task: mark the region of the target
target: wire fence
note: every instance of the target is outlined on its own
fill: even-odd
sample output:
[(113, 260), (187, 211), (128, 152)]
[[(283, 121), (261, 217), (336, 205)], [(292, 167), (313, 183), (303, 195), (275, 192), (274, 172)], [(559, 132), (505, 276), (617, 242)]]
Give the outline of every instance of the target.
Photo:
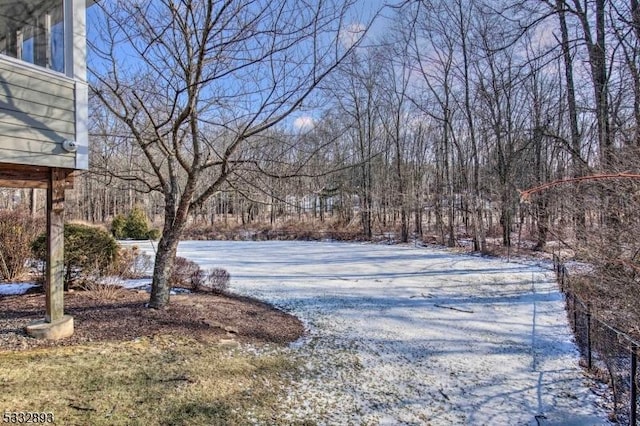
[(621, 424), (638, 425), (638, 368), (637, 363), (639, 343), (627, 334), (601, 320), (588, 302), (581, 299), (573, 293), (569, 274), (566, 267), (556, 255), (554, 255), (554, 266), (560, 289), (564, 293), (569, 321), (574, 332), (577, 345), (584, 359), (585, 367), (596, 377), (608, 384), (611, 389), (613, 397), (611, 419)]

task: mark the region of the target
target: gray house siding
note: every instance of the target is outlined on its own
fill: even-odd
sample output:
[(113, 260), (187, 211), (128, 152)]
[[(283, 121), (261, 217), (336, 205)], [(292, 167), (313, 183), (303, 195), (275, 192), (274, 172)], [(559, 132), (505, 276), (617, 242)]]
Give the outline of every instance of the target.
[(65, 139), (76, 140), (75, 88), (76, 84), (73, 80), (31, 67), (5, 60), (0, 62), (0, 162), (64, 168), (76, 168), (75, 154), (65, 151), (62, 147), (62, 143)]

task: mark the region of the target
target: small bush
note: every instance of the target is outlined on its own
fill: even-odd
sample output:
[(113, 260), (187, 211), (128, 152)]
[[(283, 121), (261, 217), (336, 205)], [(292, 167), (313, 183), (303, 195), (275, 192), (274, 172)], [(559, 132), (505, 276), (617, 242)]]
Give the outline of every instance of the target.
[(149, 222), (145, 212), (141, 209), (135, 206), (131, 211), (127, 217), (124, 227), (124, 232), (125, 238), (128, 238), (136, 240), (143, 240), (148, 238), (149, 228)]
[(214, 268), (209, 271), (206, 281), (201, 285), (204, 287), (215, 293), (224, 293), (228, 288), (230, 280), (230, 276), (229, 272), (224, 269), (220, 268)]
[(125, 239), (125, 229), (126, 219), (123, 215), (119, 214), (114, 217), (111, 226), (111, 232), (115, 239)]
[(126, 295), (126, 290), (122, 287), (118, 281), (105, 281), (97, 282), (94, 280), (89, 280), (82, 285), (83, 290), (87, 291), (87, 294), (90, 299), (97, 300), (107, 300), (111, 301), (120, 299)]
[(191, 290), (195, 292), (200, 291), (201, 291), (206, 281), (206, 275), (205, 271), (198, 267), (198, 270), (193, 272), (190, 278)]
[(136, 246), (126, 248), (124, 247), (119, 247), (116, 259), (109, 273), (126, 279), (133, 279), (147, 277), (152, 266), (152, 261), (150, 256), (142, 251)]
[(138, 207), (134, 207), (127, 216), (119, 215), (115, 216), (111, 225), (111, 232), (116, 239), (149, 240), (158, 240), (162, 234), (159, 229), (149, 227), (149, 221), (144, 211)]
[[(66, 224), (64, 231), (64, 246), (65, 289), (69, 288), (76, 279), (96, 275), (102, 275), (112, 269), (117, 256), (118, 248), (117, 242), (110, 233), (99, 228), (78, 224)], [(42, 261), (46, 261), (46, 234), (42, 234), (32, 243), (32, 249), (36, 258)]]
[(193, 279), (196, 278), (196, 282), (199, 278), (198, 276), (201, 269), (197, 263), (182, 257), (177, 256), (175, 259), (173, 270), (169, 281), (172, 287), (185, 288), (190, 290), (194, 289)]
[(153, 228), (149, 230), (147, 234), (147, 238), (150, 240), (159, 240), (162, 234), (160, 230), (156, 228)]
[(230, 278), (230, 274), (225, 270), (221, 268), (215, 268), (205, 272), (197, 263), (182, 257), (176, 257), (173, 271), (170, 280), (171, 288), (184, 288), (195, 292), (204, 291), (218, 293), (222, 293), (228, 289)]
[(31, 244), (43, 230), (45, 222), (41, 219), (35, 219), (26, 212), (18, 211), (0, 211), (0, 278), (6, 280), (14, 280), (26, 274), (27, 270), (27, 263), (31, 256)]

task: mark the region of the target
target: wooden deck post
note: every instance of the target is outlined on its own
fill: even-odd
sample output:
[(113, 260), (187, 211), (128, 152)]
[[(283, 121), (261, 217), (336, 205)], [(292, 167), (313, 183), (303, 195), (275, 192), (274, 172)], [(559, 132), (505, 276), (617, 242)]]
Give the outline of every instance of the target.
[(47, 197), (47, 232), (46, 281), (45, 297), (46, 309), (44, 321), (39, 321), (26, 327), (27, 333), (33, 337), (47, 339), (58, 339), (72, 336), (74, 329), (73, 317), (64, 314), (64, 203), (67, 173), (64, 169), (50, 168), (48, 172)]
[(47, 191), (47, 249), (46, 272), (46, 311), (45, 320), (50, 323), (58, 320), (62, 318), (64, 314), (64, 265), (63, 261), (64, 253), (64, 221), (65, 175), (61, 169), (51, 168), (49, 176), (49, 181)]

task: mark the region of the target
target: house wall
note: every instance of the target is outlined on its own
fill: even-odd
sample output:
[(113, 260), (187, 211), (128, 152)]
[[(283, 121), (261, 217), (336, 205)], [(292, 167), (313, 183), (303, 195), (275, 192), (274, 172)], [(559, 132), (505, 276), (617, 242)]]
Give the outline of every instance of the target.
[(76, 141), (76, 115), (75, 111), (76, 93), (76, 83), (72, 80), (35, 67), (16, 63), (5, 59), (0, 61), (0, 162), (76, 169), (76, 154), (63, 150), (62, 145), (64, 139)]
[(96, 2), (92, 0), (66, 0), (65, 5), (65, 25), (71, 30), (67, 32), (66, 46), (73, 46), (66, 49), (67, 76), (74, 79), (75, 86), (76, 117), (75, 115), (76, 133), (75, 141), (77, 147), (75, 169), (85, 170), (89, 168), (88, 111), (88, 91), (86, 61), (86, 8)]

